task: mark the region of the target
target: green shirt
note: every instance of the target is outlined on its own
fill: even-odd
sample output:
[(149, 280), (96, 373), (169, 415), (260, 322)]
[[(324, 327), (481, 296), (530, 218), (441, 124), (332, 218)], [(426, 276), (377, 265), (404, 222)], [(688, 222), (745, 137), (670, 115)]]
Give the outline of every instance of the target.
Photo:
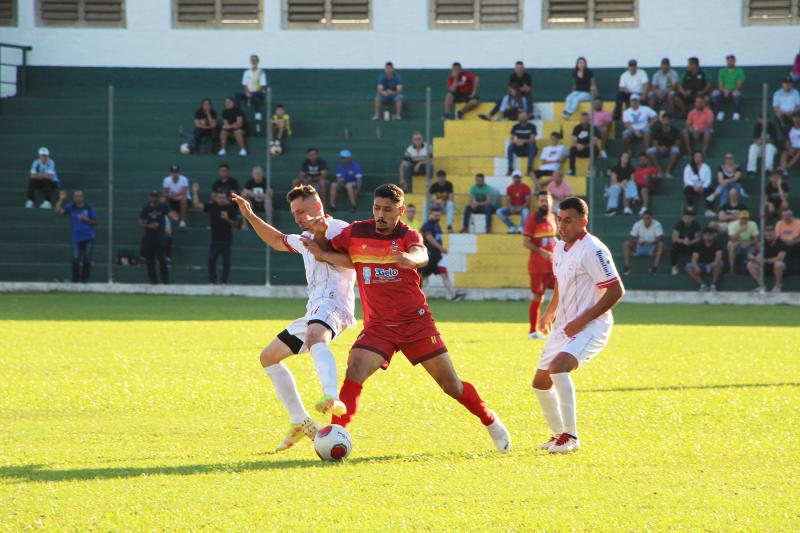
[(476, 184), (472, 185), (470, 189), (470, 195), (475, 198), (476, 202), (482, 202), (486, 201), (487, 197), (494, 195), (494, 189), (486, 184), (484, 182), (484, 185), (480, 187)]
[(731, 71), (727, 68), (720, 69), (718, 77), (719, 82), (721, 82), (723, 88), (729, 91), (734, 91), (737, 87), (737, 82), (745, 80), (745, 75), (743, 69), (739, 67), (735, 67), (733, 71)]
[(748, 246), (753, 243), (755, 239), (759, 234), (758, 226), (754, 221), (748, 220), (747, 224), (741, 234), (739, 231), (741, 224), (741, 219), (731, 222), (728, 226), (728, 232), (729, 236), (734, 236), (738, 234), (738, 240), (737, 243), (740, 247)]

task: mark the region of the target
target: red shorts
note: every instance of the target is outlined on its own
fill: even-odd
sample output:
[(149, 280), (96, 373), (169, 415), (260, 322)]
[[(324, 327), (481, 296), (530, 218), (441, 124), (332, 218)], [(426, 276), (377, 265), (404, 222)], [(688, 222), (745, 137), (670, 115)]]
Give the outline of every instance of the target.
[(537, 273), (529, 272), (530, 280), (531, 292), (538, 295), (544, 295), (546, 289), (553, 289), (555, 285), (554, 273)]
[(402, 351), (411, 364), (415, 365), (439, 355), (448, 351), (430, 314), (427, 314), (412, 322), (398, 326), (376, 325), (369, 325), (362, 330), (352, 348), (364, 349), (378, 354), (383, 357), (385, 361), (383, 368), (387, 368), (394, 354), (398, 351)]

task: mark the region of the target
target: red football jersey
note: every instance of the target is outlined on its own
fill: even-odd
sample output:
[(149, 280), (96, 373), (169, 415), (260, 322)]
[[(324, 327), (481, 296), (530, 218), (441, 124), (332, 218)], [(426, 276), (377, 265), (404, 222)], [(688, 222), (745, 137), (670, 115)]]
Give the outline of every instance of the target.
[(356, 268), (357, 278), (364, 316), (364, 325), (399, 325), (416, 319), (429, 313), (427, 301), (420, 287), (420, 278), (416, 269), (399, 268), (396, 263), (396, 255), (401, 252), (406, 252), (414, 245), (424, 246), (421, 234), (400, 221), (390, 234), (379, 233), (376, 229), (374, 220), (355, 221), (331, 241), (332, 248), (336, 251), (348, 254)]
[[(538, 211), (534, 211), (525, 222), (524, 231), (524, 235), (530, 237), (536, 246), (551, 252), (554, 250), (556, 243), (556, 234), (557, 228), (554, 215), (550, 213), (546, 216), (542, 216)], [(531, 251), (528, 264), (529, 273), (552, 273), (552, 259), (546, 259), (536, 252)]]

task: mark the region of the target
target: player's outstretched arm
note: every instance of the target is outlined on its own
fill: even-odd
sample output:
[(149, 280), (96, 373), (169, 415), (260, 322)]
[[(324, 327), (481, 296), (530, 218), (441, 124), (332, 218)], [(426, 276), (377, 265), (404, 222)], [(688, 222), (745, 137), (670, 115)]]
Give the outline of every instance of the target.
[(428, 261), (428, 255), (425, 247), (419, 245), (415, 245), (410, 247), (407, 252), (402, 252), (397, 255), (397, 265), (402, 268), (413, 269), (421, 268), (427, 265)]
[(325, 262), (339, 268), (343, 268), (354, 269), (355, 267), (350, 258), (347, 254), (336, 252), (329, 250), (323, 250), (316, 241), (306, 237), (301, 237), (303, 244), (315, 258), (318, 261)]
[(284, 234), (263, 220), (253, 212), (252, 207), (248, 201), (244, 198), (235, 193), (232, 193), (232, 199), (238, 207), (242, 215), (250, 224), (261, 239), (272, 248), (278, 251), (289, 251), (284, 241)]
[(540, 317), (539, 324), (539, 328), (542, 333), (546, 335), (549, 334), (556, 317), (556, 312), (558, 305), (559, 297), (557, 281), (554, 281), (553, 293), (546, 312)]
[(565, 333), (569, 336), (573, 336), (580, 332), (588, 323), (597, 318), (614, 307), (622, 298), (625, 294), (625, 290), (621, 280), (619, 282), (606, 288), (604, 293), (595, 305), (592, 306), (577, 317), (565, 327)]

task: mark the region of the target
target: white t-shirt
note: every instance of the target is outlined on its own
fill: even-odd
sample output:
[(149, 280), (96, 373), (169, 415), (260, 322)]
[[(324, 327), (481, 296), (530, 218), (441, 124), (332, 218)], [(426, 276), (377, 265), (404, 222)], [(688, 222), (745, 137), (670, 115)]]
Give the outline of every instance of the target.
[(642, 131), (647, 128), (649, 122), (658, 115), (650, 106), (640, 105), (638, 109), (634, 110), (632, 107), (628, 107), (623, 113), (623, 122), (630, 123), (635, 130)]
[(410, 159), (411, 161), (416, 162), (426, 161), (430, 156), (428, 147), (427, 143), (423, 143), (422, 147), (419, 149), (417, 149), (412, 142), (406, 150), (404, 155), (406, 159)]
[(558, 160), (558, 163), (543, 163), (539, 166), (540, 170), (554, 171), (560, 169), (563, 161), (569, 154), (568, 150), (564, 145), (560, 144), (555, 146), (549, 145), (545, 146), (542, 150), (540, 157), (541, 161), (550, 160)]
[(643, 219), (639, 221), (635, 222), (631, 230), (630, 235), (637, 238), (639, 241), (643, 242), (654, 243), (657, 239), (659, 237), (663, 236), (663, 231), (661, 223), (653, 219), (649, 227), (645, 226)]
[(252, 92), (259, 92), (267, 86), (267, 80), (265, 72), (259, 68), (255, 71), (248, 69), (244, 71), (241, 84), (247, 87)]
[[(599, 301), (606, 288), (620, 282), (610, 251), (601, 241), (591, 234), (585, 233), (582, 237), (576, 240), (568, 251), (565, 251), (565, 240), (558, 241), (553, 252), (553, 271), (557, 281), (558, 301), (556, 313), (555, 328), (562, 331), (565, 326)], [(594, 327), (607, 328), (613, 324), (613, 317), (610, 310), (588, 323), (587, 329)]]
[(170, 176), (164, 177), (162, 184), (162, 188), (168, 190), (168, 196), (170, 198), (182, 193), (183, 189), (186, 188), (187, 200), (191, 200), (191, 195), (188, 178), (181, 174), (178, 181), (174, 182)]
[(785, 113), (793, 113), (800, 105), (800, 92), (796, 89), (792, 88), (787, 92), (781, 88), (774, 93), (772, 104), (774, 108), (778, 108)]
[(621, 74), (619, 81), (619, 87), (624, 87), (631, 93), (637, 93), (641, 94), (643, 89), (644, 84), (648, 83), (649, 79), (647, 73), (641, 69), (637, 69), (636, 75), (632, 75), (628, 69)]
[[(308, 298), (307, 309), (309, 313), (316, 307), (327, 300), (332, 299), (340, 310), (348, 315), (347, 326), (355, 327), (354, 308), (354, 286), (356, 278), (355, 270), (336, 267), (324, 262), (317, 262), (313, 255), (306, 249), (301, 240), (301, 235), (290, 234), (284, 236), (283, 242), (291, 252), (299, 253), (303, 258), (308, 286), (307, 290)], [(341, 220), (328, 218), (329, 226), (326, 235), (327, 239), (331, 240), (341, 233), (349, 224)], [(303, 232), (302, 237), (314, 238), (312, 234), (308, 232)]]
[(790, 145), (795, 149), (800, 149), (800, 128), (793, 127), (789, 132)]
[(692, 187), (702, 186), (704, 188), (710, 188), (712, 176), (710, 167), (705, 163), (703, 163), (700, 168), (698, 173), (695, 173), (692, 168), (691, 164), (686, 164), (684, 171), (684, 185)]

